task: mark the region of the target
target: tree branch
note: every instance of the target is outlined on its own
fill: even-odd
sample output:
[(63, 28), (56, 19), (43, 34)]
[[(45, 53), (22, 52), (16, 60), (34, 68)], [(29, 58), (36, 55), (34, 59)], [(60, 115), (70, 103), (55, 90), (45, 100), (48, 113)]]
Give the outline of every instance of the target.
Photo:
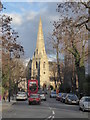
[(88, 5), (90, 1), (89, 2), (88, 1), (86, 5), (86, 2), (81, 2), (85, 7), (90, 9), (90, 6)]
[(90, 27), (89, 29), (86, 23), (85, 26), (88, 31), (90, 31)]
[(84, 25), (89, 22), (88, 21), (87, 19), (86, 21), (84, 21), (75, 25), (75, 27), (81, 27), (79, 26)]

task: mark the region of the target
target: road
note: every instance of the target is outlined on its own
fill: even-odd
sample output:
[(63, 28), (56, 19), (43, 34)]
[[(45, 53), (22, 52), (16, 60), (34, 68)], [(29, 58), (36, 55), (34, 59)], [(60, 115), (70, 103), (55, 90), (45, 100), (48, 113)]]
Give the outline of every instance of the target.
[(88, 118), (88, 112), (85, 112), (79, 111), (79, 109), (78, 105), (69, 105), (62, 103), (58, 101), (57, 102), (55, 98), (49, 98), (49, 96), (47, 96), (47, 101), (43, 101), (42, 100), (41, 105), (28, 105), (28, 101), (19, 101), (14, 104), (15, 105), (10, 106), (7, 110), (3, 110), (2, 115), (3, 118), (44, 118), (45, 120), (57, 118)]

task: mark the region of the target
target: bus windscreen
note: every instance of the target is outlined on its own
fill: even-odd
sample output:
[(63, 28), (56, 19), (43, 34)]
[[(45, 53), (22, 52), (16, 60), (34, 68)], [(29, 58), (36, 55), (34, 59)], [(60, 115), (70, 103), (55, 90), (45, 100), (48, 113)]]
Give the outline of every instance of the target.
[(29, 85), (29, 90), (32, 92), (36, 91), (37, 87), (36, 82), (30, 82)]

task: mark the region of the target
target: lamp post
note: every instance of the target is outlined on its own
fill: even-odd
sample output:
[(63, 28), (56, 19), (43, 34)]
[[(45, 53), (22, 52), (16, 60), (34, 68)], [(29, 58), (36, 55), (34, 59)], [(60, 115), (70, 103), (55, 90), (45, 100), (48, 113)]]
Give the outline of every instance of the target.
[(40, 62), (39, 60), (38, 71), (38, 83), (40, 89)]
[[(11, 69), (10, 68), (11, 68), (9, 63), (9, 90), (8, 102), (10, 102), (11, 92)], [(11, 62), (11, 58), (12, 60), (11, 55), (12, 49), (9, 50), (10, 58), (10, 64)]]

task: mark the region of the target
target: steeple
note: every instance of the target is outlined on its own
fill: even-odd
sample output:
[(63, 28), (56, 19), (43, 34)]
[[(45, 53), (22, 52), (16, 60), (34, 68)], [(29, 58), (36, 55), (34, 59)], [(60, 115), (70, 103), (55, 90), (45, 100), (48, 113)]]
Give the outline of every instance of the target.
[(41, 87), (42, 86), (45, 84), (49, 85), (49, 68), (48, 59), (45, 49), (44, 39), (42, 27), (41, 16), (40, 18), (39, 25), (37, 37), (37, 41), (36, 48), (34, 52), (34, 54), (32, 60), (32, 65), (31, 78), (38, 79), (38, 84), (39, 82)]
[(42, 27), (41, 16), (40, 19), (38, 31), (37, 39), (36, 50), (38, 50), (38, 54), (39, 53), (43, 51), (45, 51), (45, 49), (44, 39)]

